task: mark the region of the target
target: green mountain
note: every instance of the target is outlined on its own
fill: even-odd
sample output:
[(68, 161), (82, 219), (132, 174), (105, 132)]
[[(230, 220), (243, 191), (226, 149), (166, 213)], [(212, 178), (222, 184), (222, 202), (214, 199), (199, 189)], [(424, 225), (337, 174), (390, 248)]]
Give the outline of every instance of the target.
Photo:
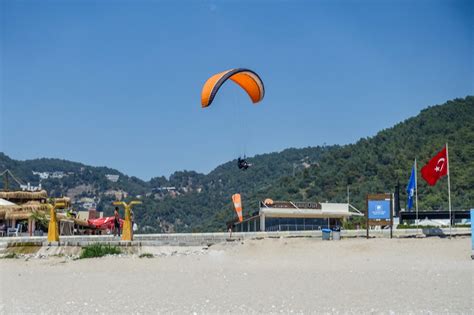
[(374, 137), (360, 140), (354, 144), (331, 148), (321, 155), (318, 165), (311, 167), (294, 177), (285, 177), (264, 192), (265, 196), (281, 199), (308, 199), (341, 201), (346, 199), (346, 189), (349, 184), (351, 192), (351, 203), (362, 209), (364, 206), (366, 193), (393, 192), (396, 182), (400, 181), (403, 191), (408, 181), (415, 157), (418, 162), (418, 192), (420, 209), (448, 209), (448, 200), (447, 177), (443, 178), (434, 186), (428, 186), (419, 173), (420, 169), (438, 152), (448, 143), (451, 180), (451, 188), (453, 209), (465, 209), (474, 206), (474, 96), (450, 101), (442, 105), (430, 107), (422, 111), (419, 115), (380, 132)]
[[(235, 160), (219, 166), (207, 175), (189, 171), (177, 171), (168, 178), (156, 177), (147, 182), (106, 167), (92, 167), (78, 163), (55, 159), (39, 159), (23, 161), (13, 160), (0, 152), (0, 170), (9, 169), (24, 183), (29, 182), (37, 186), (39, 179), (38, 173), (47, 172), (48, 178), (41, 180), (41, 184), (53, 196), (67, 195), (73, 198), (77, 208), (92, 200), (109, 215), (112, 210), (111, 201), (117, 198), (134, 199), (141, 198), (143, 205), (134, 213), (142, 232), (205, 231), (224, 230), (226, 221), (234, 217), (230, 198), (233, 193), (240, 192), (243, 197), (245, 215), (257, 210), (258, 201), (267, 198), (285, 200), (346, 201), (348, 185), (350, 189), (351, 203), (363, 211), (366, 193), (393, 192), (396, 184), (400, 182), (403, 202), (404, 192), (415, 157), (418, 162), (418, 170), (448, 142), (449, 152), (453, 209), (465, 209), (474, 206), (474, 97), (469, 96), (425, 109), (418, 115), (380, 132), (376, 136), (362, 139), (353, 145), (312, 147), (298, 149), (288, 149), (278, 153), (258, 155), (249, 159), (253, 165), (248, 171), (242, 171), (237, 168)], [(420, 209), (447, 209), (447, 178), (441, 179), (435, 187), (429, 187), (418, 174)], [(115, 183), (114, 178), (108, 175), (119, 175)]]

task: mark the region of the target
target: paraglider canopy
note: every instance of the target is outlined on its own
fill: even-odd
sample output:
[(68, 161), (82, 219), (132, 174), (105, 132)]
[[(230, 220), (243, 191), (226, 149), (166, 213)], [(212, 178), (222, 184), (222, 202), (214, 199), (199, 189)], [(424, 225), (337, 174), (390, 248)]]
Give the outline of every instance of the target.
[(233, 81), (246, 91), (253, 103), (259, 103), (264, 97), (265, 92), (263, 82), (256, 72), (243, 68), (237, 68), (218, 73), (210, 77), (204, 84), (201, 95), (201, 103), (203, 108), (210, 106), (221, 86), (229, 79)]

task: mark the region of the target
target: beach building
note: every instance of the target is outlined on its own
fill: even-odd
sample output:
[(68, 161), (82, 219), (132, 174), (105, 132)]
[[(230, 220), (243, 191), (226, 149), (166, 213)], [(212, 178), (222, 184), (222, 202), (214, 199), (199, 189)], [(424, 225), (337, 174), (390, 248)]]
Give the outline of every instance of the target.
[(364, 215), (347, 203), (328, 203), (306, 202), (276, 201), (267, 199), (264, 201), (260, 202), (260, 210), (249, 216), (244, 218), (242, 222), (234, 221), (228, 223), (228, 225), (234, 224), (234, 231), (239, 232), (278, 231), (321, 230), (319, 229), (337, 226), (341, 226), (343, 220), (352, 216), (362, 216)]

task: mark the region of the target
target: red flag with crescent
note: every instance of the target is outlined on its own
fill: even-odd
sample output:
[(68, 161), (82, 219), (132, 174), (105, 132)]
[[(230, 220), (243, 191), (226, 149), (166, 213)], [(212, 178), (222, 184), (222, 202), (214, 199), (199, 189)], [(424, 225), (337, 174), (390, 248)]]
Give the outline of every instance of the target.
[(446, 148), (445, 146), (442, 151), (441, 151), (426, 164), (421, 170), (421, 174), (423, 178), (430, 186), (434, 186), (439, 179), (447, 174), (448, 170), (448, 162)]

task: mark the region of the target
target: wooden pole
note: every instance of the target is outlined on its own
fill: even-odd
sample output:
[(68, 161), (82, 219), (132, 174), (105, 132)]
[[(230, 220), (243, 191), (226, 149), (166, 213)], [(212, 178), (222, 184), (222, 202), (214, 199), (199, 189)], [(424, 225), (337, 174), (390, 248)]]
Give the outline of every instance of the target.
[(28, 218), (28, 228), (29, 236), (31, 237), (33, 233), (33, 223), (32, 225), (33, 220), (32, 218)]
[(393, 236), (393, 201), (392, 197), (393, 199), (393, 194), (390, 194), (390, 237), (392, 240)]
[(366, 238), (369, 239), (369, 216), (368, 199), (368, 194), (366, 197)]
[(9, 181), (8, 174), (8, 170), (7, 170), (4, 175), (5, 177), (5, 185), (4, 189), (5, 191), (9, 191)]

